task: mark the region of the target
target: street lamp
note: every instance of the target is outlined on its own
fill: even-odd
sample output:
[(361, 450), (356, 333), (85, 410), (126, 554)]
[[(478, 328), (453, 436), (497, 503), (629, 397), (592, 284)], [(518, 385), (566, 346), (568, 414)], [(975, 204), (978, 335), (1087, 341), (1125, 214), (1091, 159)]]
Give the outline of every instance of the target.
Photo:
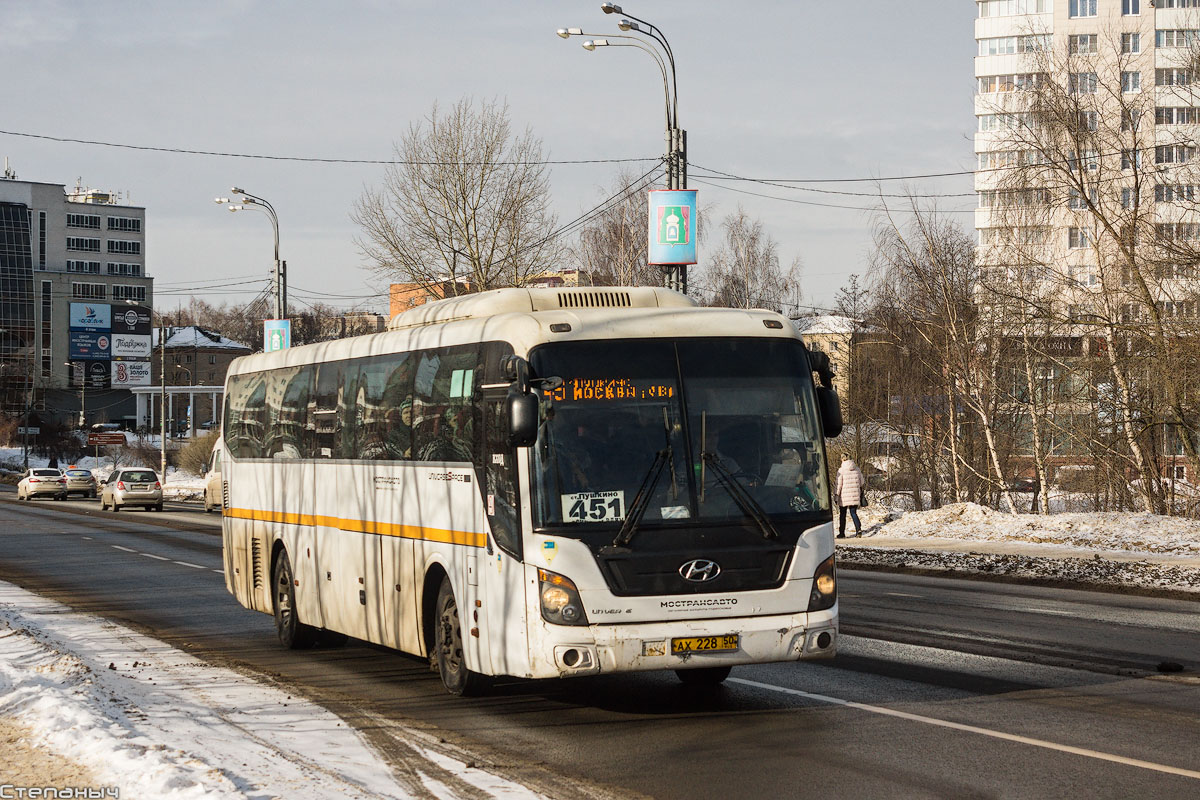
[(86, 428), (85, 405), (86, 393), (87, 367), (86, 363), (82, 361), (68, 361), (63, 363), (74, 371), (77, 363), (80, 367), (79, 371), (80, 375), (80, 403), (79, 426), (81, 430)]
[(280, 261), (279, 230), (278, 217), (271, 203), (263, 198), (252, 194), (238, 187), (231, 187), (231, 193), (242, 197), (242, 204), (233, 204), (230, 198), (219, 197), (214, 200), (219, 205), (226, 205), (231, 212), (243, 211), (250, 207), (264, 211), (271, 220), (274, 236), (274, 269), (272, 275), (272, 283), (275, 319), (287, 318), (286, 261)]
[[(621, 31), (641, 34), (658, 47), (651, 46), (638, 37), (617, 35), (585, 41), (582, 46), (591, 53), (600, 47), (619, 46), (636, 47), (650, 53), (656, 60), (663, 75), (666, 112), (666, 148), (667, 190), (686, 190), (687, 177), (686, 132), (679, 127), (677, 82), (674, 56), (668, 41), (660, 29), (649, 22), (627, 13), (620, 6), (606, 1), (600, 8), (606, 14), (623, 14), (617, 25)], [(687, 293), (686, 265), (669, 265), (666, 270), (668, 288)], [(586, 34), (579, 28), (561, 28), (555, 32), (562, 38)], [(610, 39), (628, 40), (616, 43)]]

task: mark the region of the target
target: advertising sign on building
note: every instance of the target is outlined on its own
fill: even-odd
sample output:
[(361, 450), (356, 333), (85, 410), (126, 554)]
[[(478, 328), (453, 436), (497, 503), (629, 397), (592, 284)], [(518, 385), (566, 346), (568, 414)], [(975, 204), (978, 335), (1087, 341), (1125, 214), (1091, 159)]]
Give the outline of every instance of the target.
[(113, 333), (121, 333), (141, 335), (149, 335), (151, 331), (151, 312), (149, 308), (144, 306), (128, 306), (124, 307), (117, 305), (112, 307), (111, 329)]
[(151, 363), (148, 359), (139, 361), (111, 361), (111, 388), (124, 388), (134, 386), (151, 386)]
[(648, 263), (652, 265), (688, 265), (696, 263), (696, 218), (697, 192), (693, 190), (656, 190), (649, 192), (649, 209), (648, 232), (649, 236)]
[(279, 320), (264, 320), (264, 351), (269, 352), (290, 348), (290, 320), (286, 319)]
[(111, 306), (104, 303), (81, 303), (71, 302), (69, 313), (69, 327), (73, 330), (106, 331), (111, 331)]
[(148, 358), (151, 352), (151, 335), (141, 335), (118, 333), (114, 331), (111, 335), (111, 356), (118, 358)]
[(95, 361), (91, 362), (86, 365), (87, 377), (87, 389), (105, 389), (110, 388), (110, 361)]
[(106, 333), (79, 331), (69, 331), (69, 358), (73, 360), (106, 360), (110, 358), (110, 335)]

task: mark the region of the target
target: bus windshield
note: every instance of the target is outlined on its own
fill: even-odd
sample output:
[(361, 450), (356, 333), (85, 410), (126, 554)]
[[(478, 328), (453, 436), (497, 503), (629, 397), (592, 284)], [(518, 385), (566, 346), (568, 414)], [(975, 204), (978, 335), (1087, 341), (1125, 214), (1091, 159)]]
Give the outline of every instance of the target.
[(546, 393), (542, 406), (544, 419), (532, 456), (535, 526), (589, 530), (599, 527), (619, 528), (633, 510), (636, 525), (657, 527), (758, 518), (769, 528), (772, 520), (816, 520), (829, 513), (829, 498), (820, 428), (806, 356), (798, 340), (764, 338), (701, 339), (570, 342), (545, 345), (534, 350), (529, 359), (534, 375), (562, 377), (562, 385)]

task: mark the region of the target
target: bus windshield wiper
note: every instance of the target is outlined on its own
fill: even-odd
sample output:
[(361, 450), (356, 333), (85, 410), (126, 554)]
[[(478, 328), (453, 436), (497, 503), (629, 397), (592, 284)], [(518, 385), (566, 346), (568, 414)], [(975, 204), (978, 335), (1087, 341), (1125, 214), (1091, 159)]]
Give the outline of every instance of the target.
[(779, 539), (779, 534), (771, 522), (764, 509), (741, 485), (738, 481), (720, 461), (716, 453), (712, 452), (702, 452), (701, 457), (703, 462), (713, 469), (718, 481), (734, 500), (746, 515), (750, 517), (757, 525), (766, 539)]
[(672, 455), (670, 446), (657, 452), (653, 461), (629, 509), (625, 519), (612, 544), (614, 548), (627, 547), (648, 507), (665, 466), (670, 462)]

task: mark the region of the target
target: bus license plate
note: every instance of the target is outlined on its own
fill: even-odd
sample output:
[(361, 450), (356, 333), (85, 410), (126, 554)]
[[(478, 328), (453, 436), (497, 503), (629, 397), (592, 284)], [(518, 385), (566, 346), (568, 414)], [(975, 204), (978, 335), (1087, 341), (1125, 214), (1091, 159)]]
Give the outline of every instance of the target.
[(680, 654), (694, 652), (716, 652), (737, 650), (739, 646), (739, 634), (734, 634), (714, 636), (678, 638), (672, 639), (671, 654)]

